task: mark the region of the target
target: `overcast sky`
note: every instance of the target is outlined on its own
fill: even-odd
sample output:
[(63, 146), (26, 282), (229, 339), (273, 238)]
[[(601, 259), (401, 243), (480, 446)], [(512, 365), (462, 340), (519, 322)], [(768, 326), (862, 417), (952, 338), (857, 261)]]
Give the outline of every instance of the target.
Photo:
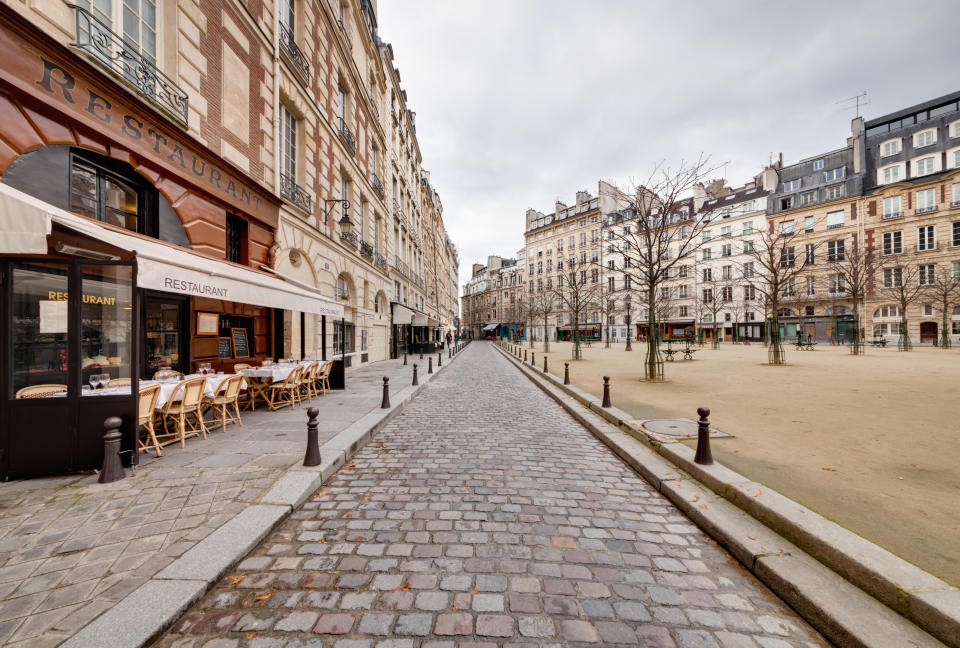
[(844, 146), (855, 108), (837, 101), (867, 91), (869, 104), (860, 110), (867, 120), (960, 89), (956, 4), (950, 1), (848, 2), (662, 2), (527, 0), (378, 0), (380, 38), (392, 44), (410, 108), (417, 113), (417, 133), (426, 169), (443, 202), (446, 227), (459, 249), (461, 289), (474, 262), (485, 263), (489, 253), (512, 257), (523, 244), (524, 215), (527, 207), (550, 213), (557, 199), (571, 205), (578, 189), (595, 193), (599, 178), (625, 185), (648, 174), (657, 161), (673, 162), (708, 154), (733, 186), (747, 181), (780, 152), (788, 163)]

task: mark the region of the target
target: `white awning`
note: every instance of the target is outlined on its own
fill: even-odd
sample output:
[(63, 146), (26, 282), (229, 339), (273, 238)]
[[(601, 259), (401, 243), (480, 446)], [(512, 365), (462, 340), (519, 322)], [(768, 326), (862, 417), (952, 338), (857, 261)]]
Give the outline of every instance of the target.
[(396, 303), (393, 306), (393, 325), (410, 325), (414, 314), (412, 310)]
[(426, 327), (428, 324), (428, 319), (427, 315), (420, 313), (414, 313), (412, 320), (412, 325), (416, 327)]
[(45, 204), (0, 182), (0, 236), (0, 253), (9, 254), (46, 254), (48, 250), (47, 237), (51, 231), (51, 215)]
[(495, 324), (490, 324), (484, 327), (483, 330), (486, 331), (492, 330), (498, 327), (500, 323), (493, 323)]
[[(0, 196), (27, 203), (20, 213), (33, 212), (33, 231), (41, 231), (43, 214), (57, 224), (115, 247), (136, 253), (137, 265), (137, 286), (160, 291), (197, 296), (294, 311), (300, 311), (338, 318), (343, 318), (344, 310), (341, 304), (323, 297), (317, 292), (296, 286), (278, 277), (243, 266), (206, 257), (184, 248), (131, 232), (112, 227), (91, 219), (73, 214), (38, 200), (0, 183)], [(42, 251), (47, 252), (46, 240)], [(49, 233), (49, 221), (46, 226)]]
[(434, 328), (438, 328), (442, 325), (440, 321), (433, 318), (428, 318), (428, 322), (430, 327)]

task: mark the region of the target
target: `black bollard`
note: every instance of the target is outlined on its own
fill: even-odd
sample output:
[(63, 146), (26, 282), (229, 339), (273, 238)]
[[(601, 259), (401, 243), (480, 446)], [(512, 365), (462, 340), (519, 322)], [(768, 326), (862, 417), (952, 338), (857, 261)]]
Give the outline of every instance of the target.
[(711, 465), (713, 461), (710, 445), (709, 428), (710, 424), (707, 418), (710, 413), (710, 409), (706, 407), (698, 407), (697, 412), (700, 417), (698, 423), (698, 436), (697, 445), (694, 462), (698, 464)]
[(422, 346), (420, 351), (419, 358), (421, 361), (423, 358), (423, 353)]
[(531, 357), (530, 362), (531, 366), (535, 366), (535, 352), (533, 351), (531, 351)]
[(407, 366), (408, 362), (407, 358), (407, 354), (406, 351), (404, 351), (403, 366)]
[(439, 369), (442, 365), (442, 352), (438, 352), (438, 362), (437, 366)]
[(602, 407), (607, 408), (611, 407), (610, 393), (609, 388), (609, 376), (604, 376), (603, 378), (604, 382)]
[(98, 483), (110, 483), (124, 479), (126, 475), (120, 459), (120, 444), (122, 436), (119, 430), (123, 422), (120, 417), (110, 417), (104, 420), (104, 426), (107, 431), (104, 435), (104, 462), (98, 479)]
[(419, 384), (418, 380), (418, 376), (417, 369), (418, 366), (415, 362), (413, 365), (413, 375), (412, 384), (413, 386), (417, 386)]
[(316, 466), (321, 464), (321, 458), (318, 439), (318, 423), (317, 418), (320, 411), (315, 406), (307, 409), (308, 420), (307, 425), (307, 446), (303, 466)]
[(565, 369), (563, 385), (568, 385), (570, 384), (569, 373), (569, 363), (565, 361)]
[(452, 358), (452, 348), (450, 347), (448, 347), (448, 360)]
[(524, 362), (526, 362), (527, 358), (527, 351), (525, 348), (523, 358)]
[(428, 374), (432, 374), (433, 372), (432, 357), (433, 356), (428, 357)]
[(543, 372), (546, 373), (548, 372), (548, 360), (547, 356), (544, 356), (543, 367)]
[(382, 399), (381, 408), (386, 409), (391, 407), (389, 396), (389, 377), (384, 376), (383, 379), (383, 392)]

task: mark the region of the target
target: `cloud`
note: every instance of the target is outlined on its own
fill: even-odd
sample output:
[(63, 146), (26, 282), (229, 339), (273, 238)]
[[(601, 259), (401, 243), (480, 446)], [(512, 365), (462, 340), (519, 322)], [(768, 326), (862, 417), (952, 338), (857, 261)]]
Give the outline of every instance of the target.
[(411, 109), (415, 111), (423, 161), (443, 200), (445, 223), (461, 254), (461, 284), (469, 278), (471, 265), (493, 254), (512, 256), (523, 244), (524, 213), (529, 206), (549, 213), (556, 199), (569, 203), (580, 188), (595, 192), (598, 178), (619, 182), (647, 175), (655, 162), (695, 158), (704, 152), (723, 167), (730, 184), (742, 184), (782, 151), (786, 163), (845, 146), (854, 109), (837, 101), (867, 90), (871, 104), (861, 110), (868, 119), (957, 90), (956, 70), (960, 61), (953, 28), (954, 5), (944, 1), (758, 3), (733, 0), (721, 3), (648, 3), (619, 0), (488, 0), (470, 3), (450, 0), (379, 0), (380, 38), (392, 43)]

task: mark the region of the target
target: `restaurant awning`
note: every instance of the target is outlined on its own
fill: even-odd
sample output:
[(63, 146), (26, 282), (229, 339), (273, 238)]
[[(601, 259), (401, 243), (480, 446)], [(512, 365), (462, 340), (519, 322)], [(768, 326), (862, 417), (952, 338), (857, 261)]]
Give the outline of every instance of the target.
[(428, 324), (428, 318), (426, 314), (420, 313), (414, 313), (412, 320), (412, 325), (416, 327), (426, 327)]
[(46, 254), (48, 249), (47, 238), (51, 231), (51, 214), (40, 201), (24, 201), (19, 196), (29, 196), (0, 183), (0, 218), (0, 230), (3, 234), (0, 238), (0, 253), (9, 254)]
[(393, 325), (410, 325), (414, 314), (412, 310), (406, 307), (396, 303), (393, 303)]
[(500, 323), (494, 323), (486, 326), (481, 330), (486, 331), (492, 330), (498, 327)]
[(8, 251), (5, 244), (0, 250), (7, 253), (47, 253), (46, 235), (50, 232), (50, 220), (56, 224), (120, 249), (134, 253), (137, 261), (137, 286), (159, 291), (197, 296), (294, 311), (300, 311), (338, 318), (343, 317), (344, 310), (341, 304), (323, 297), (318, 292), (296, 286), (278, 277), (240, 265), (210, 258), (181, 247), (67, 212), (0, 183), (0, 209), (12, 206), (13, 211), (22, 215), (21, 228), (36, 236), (43, 232), (44, 240), (43, 249), (30, 252), (20, 247)]
[(440, 321), (433, 318), (428, 317), (428, 325), (432, 328), (438, 328), (442, 325)]

